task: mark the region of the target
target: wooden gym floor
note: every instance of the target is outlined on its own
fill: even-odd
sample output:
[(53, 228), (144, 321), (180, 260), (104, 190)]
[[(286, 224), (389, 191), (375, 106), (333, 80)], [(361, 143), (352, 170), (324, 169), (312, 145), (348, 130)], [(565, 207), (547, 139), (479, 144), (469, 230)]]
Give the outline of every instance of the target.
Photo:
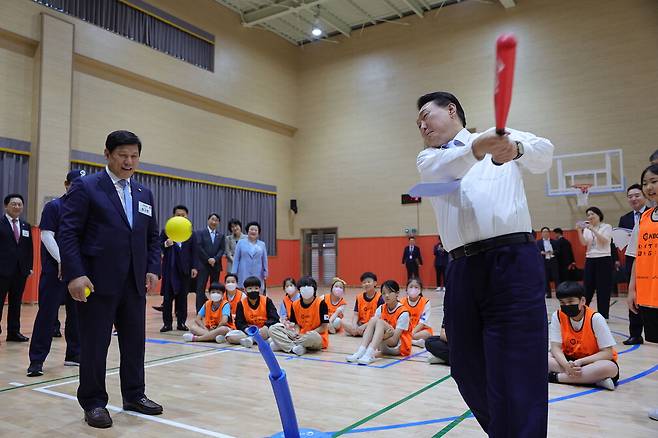
[[(206, 343), (184, 343), (179, 332), (160, 333), (161, 315), (150, 307), (160, 303), (160, 296), (149, 296), (147, 304), (146, 381), (148, 397), (164, 405), (164, 414), (155, 418), (120, 411), (121, 401), (118, 371), (119, 359), (117, 342), (114, 337), (108, 356), (106, 381), (114, 427), (106, 430), (93, 429), (85, 425), (82, 412), (76, 400), (77, 368), (63, 366), (65, 342), (63, 338), (55, 339), (41, 378), (27, 378), (28, 344), (5, 343), (3, 332), (0, 348), (0, 436), (29, 437), (158, 437), (167, 436), (264, 437), (282, 431), (266, 367), (257, 349)], [(359, 340), (332, 334), (329, 349), (321, 353), (311, 353), (300, 358), (277, 352), (278, 359), (287, 373), (300, 427), (332, 432), (348, 429), (347, 434), (368, 437), (430, 437), (452, 423), (454, 427), (448, 434), (463, 437), (485, 437), (474, 418), (456, 419), (467, 410), (447, 366), (426, 364), (426, 351), (415, 347), (409, 359), (382, 358), (367, 367), (345, 363), (345, 356), (356, 350)], [(620, 343), (628, 334), (627, 310), (623, 299), (615, 302), (614, 297), (609, 324), (619, 342), (621, 376), (620, 385), (614, 392), (583, 387), (550, 384), (549, 437), (577, 436), (585, 437), (622, 436), (626, 438), (658, 436), (658, 422), (648, 419), (647, 410), (658, 405), (658, 344), (627, 347)], [(423, 293), (433, 301), (432, 323), (437, 327), (442, 319), (443, 293), (427, 290)], [(22, 310), (22, 332), (30, 337), (37, 306), (25, 305)], [(278, 307), (282, 293), (279, 287), (268, 292)], [(347, 294), (348, 306), (352, 306), (357, 289), (350, 289)], [(548, 300), (549, 313), (557, 308), (557, 299)], [(193, 295), (189, 295), (189, 308), (193, 310)], [(63, 307), (59, 317), (64, 321)]]

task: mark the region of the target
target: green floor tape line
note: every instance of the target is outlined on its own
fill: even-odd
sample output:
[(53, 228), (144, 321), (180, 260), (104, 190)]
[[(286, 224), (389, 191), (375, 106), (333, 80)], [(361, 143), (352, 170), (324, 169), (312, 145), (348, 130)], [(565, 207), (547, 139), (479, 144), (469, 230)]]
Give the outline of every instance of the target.
[(432, 438), (436, 438), (441, 437), (445, 435), (452, 429), (455, 427), (471, 414), (471, 413), (470, 409), (464, 412), (464, 413), (447, 425), (433, 436)]

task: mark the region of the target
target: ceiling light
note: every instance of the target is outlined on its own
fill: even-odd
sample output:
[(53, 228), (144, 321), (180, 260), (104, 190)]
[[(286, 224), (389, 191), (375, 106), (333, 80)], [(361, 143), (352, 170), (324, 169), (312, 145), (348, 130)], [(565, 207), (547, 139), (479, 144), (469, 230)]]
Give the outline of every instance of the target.
[(322, 35), (322, 30), (320, 28), (316, 27), (314, 27), (311, 32), (313, 36), (314, 36), (318, 37)]

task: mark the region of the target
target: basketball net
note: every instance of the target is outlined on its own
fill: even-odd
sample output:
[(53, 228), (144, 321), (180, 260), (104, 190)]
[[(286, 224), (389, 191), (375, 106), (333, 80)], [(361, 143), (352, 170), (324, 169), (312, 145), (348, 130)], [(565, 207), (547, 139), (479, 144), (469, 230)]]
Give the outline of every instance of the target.
[(577, 184), (572, 186), (573, 189), (576, 189), (577, 206), (584, 207), (588, 206), (589, 189), (593, 185), (589, 184)]

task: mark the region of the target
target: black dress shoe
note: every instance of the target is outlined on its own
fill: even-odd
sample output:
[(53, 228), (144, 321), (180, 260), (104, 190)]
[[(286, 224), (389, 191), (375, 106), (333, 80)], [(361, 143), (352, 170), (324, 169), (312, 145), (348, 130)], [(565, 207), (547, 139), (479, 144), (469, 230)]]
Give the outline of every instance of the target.
[(80, 360), (79, 356), (76, 356), (72, 357), (66, 357), (64, 361), (64, 365), (67, 366), (80, 366)]
[(623, 344), (626, 345), (632, 345), (643, 344), (644, 341), (642, 336), (631, 336), (633, 337), (629, 337), (627, 340), (623, 341)]
[(177, 324), (177, 330), (182, 331), (189, 331), (188, 327), (184, 324), (179, 324), (181, 323)]
[(14, 332), (16, 333), (11, 333), (7, 335), (7, 339), (6, 337), (7, 342), (25, 342), (29, 341), (29, 338), (23, 335), (19, 332)]
[(163, 411), (163, 407), (144, 396), (144, 397), (132, 402), (124, 402), (123, 406), (123, 410), (134, 411), (147, 415), (160, 415)]
[(61, 332), (60, 330), (56, 330), (53, 334), (53, 337), (56, 338), (61, 338), (62, 336)]
[(163, 325), (161, 329), (160, 328), (160, 332), (165, 333), (163, 332), (168, 332), (173, 330), (171, 325)]
[(43, 367), (42, 363), (38, 362), (32, 362), (28, 368), (27, 373), (27, 377), (35, 377), (42, 376), (43, 374)]
[(163, 306), (152, 306), (153, 309), (160, 312), (163, 312)]
[(112, 420), (106, 408), (102, 407), (98, 407), (87, 411), (85, 411), (84, 418), (85, 421), (89, 426), (97, 428), (108, 428), (112, 426)]

